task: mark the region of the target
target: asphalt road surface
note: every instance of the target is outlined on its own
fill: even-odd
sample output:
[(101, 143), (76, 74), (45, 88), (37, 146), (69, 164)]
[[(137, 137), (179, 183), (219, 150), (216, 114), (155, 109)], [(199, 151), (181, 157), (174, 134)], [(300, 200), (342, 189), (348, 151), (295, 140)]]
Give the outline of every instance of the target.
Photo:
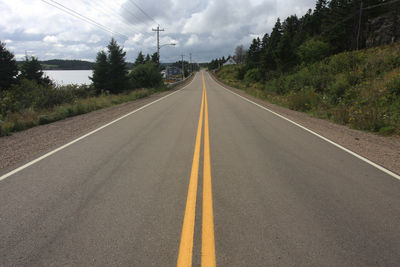
[(0, 266), (8, 266), (185, 266), (307, 266), (400, 266), (400, 181), (352, 155), (287, 121), (231, 93), (213, 81), (206, 72), (197, 74), (192, 83), (181, 90), (63, 148), (20, 170), (5, 178), (5, 172), (0, 174)]

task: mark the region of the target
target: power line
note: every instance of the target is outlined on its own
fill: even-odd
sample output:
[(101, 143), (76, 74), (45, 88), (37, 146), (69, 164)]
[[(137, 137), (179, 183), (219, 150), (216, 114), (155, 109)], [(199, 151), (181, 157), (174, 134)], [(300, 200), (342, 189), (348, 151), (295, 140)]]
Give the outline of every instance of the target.
[(375, 8), (380, 6), (389, 5), (400, 1), (400, 0), (394, 0), (392, 1), (391, 1), (375, 5), (363, 8), (363, 10), (367, 10)]
[(130, 2), (135, 6), (148, 18), (157, 24), (159, 24), (155, 19), (148, 14), (137, 4), (132, 0), (129, 0), (129, 2)]
[(74, 17), (84, 21), (93, 25), (101, 29), (114, 35), (119, 35), (123, 37), (128, 39), (129, 37), (125, 35), (115, 31), (81, 14), (53, 0), (48, 0), (52, 2), (49, 2), (45, 0), (40, 0), (43, 2), (60, 10)]
[(117, 19), (122, 23), (124, 24), (125, 28), (125, 30), (130, 30), (130, 28), (138, 32), (141, 32), (136, 28), (132, 26), (133, 25), (127, 23), (127, 19), (125, 18), (120, 14), (114, 11), (115, 10), (105, 5), (101, 2), (100, 1), (95, 4), (97, 5), (92, 6), (90, 2), (88, 0), (84, 0), (91, 8), (95, 8), (97, 10), (101, 12), (105, 15), (108, 16), (112, 13), (111, 15)]
[[(146, 21), (142, 19), (139, 18), (136, 14), (132, 12), (127, 8), (123, 8), (123, 6), (120, 6), (122, 7), (118, 7), (124, 10), (125, 12), (129, 13), (130, 16), (134, 18), (134, 19), (140, 23), (142, 23), (146, 24)], [(125, 21), (126, 20), (131, 24), (133, 23), (129, 22), (124, 16)], [(117, 13), (113, 10), (111, 10), (115, 13)]]

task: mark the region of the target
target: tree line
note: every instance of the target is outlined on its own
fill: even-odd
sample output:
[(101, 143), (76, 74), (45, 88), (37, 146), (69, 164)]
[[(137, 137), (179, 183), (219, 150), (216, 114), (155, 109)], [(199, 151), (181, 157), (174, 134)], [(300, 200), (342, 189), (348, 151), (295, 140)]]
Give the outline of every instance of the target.
[[(391, 26), (388, 33), (392, 35), (392, 43), (400, 38), (398, 34), (399, 30), (400, 4), (394, 1), (390, 4), (382, 0), (317, 0), (314, 10), (310, 10), (300, 18), (293, 14), (282, 21), (278, 18), (270, 34), (266, 33), (262, 38), (254, 38), (247, 52), (243, 53), (243, 47), (237, 47), (234, 57), (245, 63), (237, 78), (243, 79), (245, 75), (254, 80), (267, 80), (278, 76), (282, 73), (289, 72), (299, 65), (313, 63), (333, 54), (362, 48), (366, 48), (371, 18), (372, 19), (385, 15)], [(224, 59), (215, 59), (209, 63), (209, 68), (214, 69), (223, 64)]]

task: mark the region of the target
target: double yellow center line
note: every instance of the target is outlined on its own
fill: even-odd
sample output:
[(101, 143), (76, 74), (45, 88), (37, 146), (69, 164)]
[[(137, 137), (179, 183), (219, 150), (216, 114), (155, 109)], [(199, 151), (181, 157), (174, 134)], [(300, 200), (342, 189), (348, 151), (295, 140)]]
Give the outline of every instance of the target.
[(194, 153), (187, 198), (179, 251), (177, 266), (182, 267), (192, 266), (193, 241), (194, 237), (195, 216), (198, 178), (202, 127), (203, 121), (203, 112), (204, 114), (204, 150), (203, 181), (202, 224), (202, 236), (201, 265), (205, 267), (212, 266), (216, 266), (215, 255), (215, 248), (213, 214), (212, 189), (211, 175), (210, 158), (209, 131), (207, 94), (205, 84), (204, 75), (202, 72), (202, 77), (203, 87), (201, 107), (197, 130)]

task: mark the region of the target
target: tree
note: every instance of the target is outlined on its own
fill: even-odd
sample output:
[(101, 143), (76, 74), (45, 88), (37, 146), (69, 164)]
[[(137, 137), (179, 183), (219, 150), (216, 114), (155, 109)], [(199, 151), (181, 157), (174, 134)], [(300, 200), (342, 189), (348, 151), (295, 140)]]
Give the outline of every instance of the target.
[(134, 66), (137, 66), (145, 63), (145, 59), (143, 54), (141, 50), (138, 54), (138, 55), (135, 61)]
[(0, 41), (0, 92), (3, 90), (9, 89), (11, 85), (15, 83), (16, 81), (16, 77), (18, 73), (18, 69), (14, 55), (14, 54), (7, 50), (5, 47), (6, 44)]
[(50, 79), (46, 76), (45, 77), (41, 65), (39, 61), (36, 57), (27, 55), (25, 56), (25, 60), (23, 63), (21, 67), (21, 74), (17, 77), (30, 80), (35, 81), (40, 84), (48, 84), (50, 83)]
[(156, 87), (162, 84), (162, 77), (157, 64), (156, 64), (152, 62), (147, 62), (144, 64), (142, 64), (135, 67), (133, 69), (129, 75), (129, 77), (135, 88), (149, 88)]
[(261, 43), (261, 41), (258, 37), (254, 39), (253, 39), (252, 43), (250, 46), (248, 51), (247, 52), (247, 64), (249, 69), (254, 68), (259, 66), (260, 62)]
[(329, 55), (329, 45), (321, 41), (313, 39), (310, 39), (302, 44), (298, 49), (298, 55), (302, 63), (303, 62), (309, 64), (321, 60), (325, 57)]
[(237, 63), (239, 64), (243, 64), (245, 62), (246, 56), (246, 51), (243, 46), (244, 45), (240, 45), (236, 47), (235, 51), (235, 55), (234, 57)]
[(153, 53), (151, 57), (151, 61), (154, 63), (159, 64), (159, 57), (157, 52)]
[(93, 77), (90, 77), (96, 90), (99, 92), (107, 90), (109, 85), (108, 86), (109, 75), (108, 73), (109, 69), (109, 65), (107, 59), (107, 55), (104, 51), (100, 51), (97, 55), (96, 60), (93, 71)]
[(128, 75), (125, 58), (126, 54), (123, 50), (117, 43), (113, 37), (112, 39), (107, 47), (108, 49), (108, 59), (107, 57), (109, 68), (108, 76), (109, 80), (109, 90), (113, 93), (119, 93), (123, 91), (128, 89), (129, 84), (128, 79), (127, 73)]
[(283, 33), (282, 34), (280, 40), (276, 49), (276, 60), (278, 64), (278, 68), (282, 70), (287, 70), (296, 65), (297, 61), (297, 56), (296, 51), (297, 47), (300, 42), (297, 39), (298, 36), (296, 34), (299, 30), (299, 21), (296, 15), (288, 17), (284, 22), (282, 26)]
[(151, 61), (150, 55), (148, 53), (146, 56), (145, 62), (147, 63)]

